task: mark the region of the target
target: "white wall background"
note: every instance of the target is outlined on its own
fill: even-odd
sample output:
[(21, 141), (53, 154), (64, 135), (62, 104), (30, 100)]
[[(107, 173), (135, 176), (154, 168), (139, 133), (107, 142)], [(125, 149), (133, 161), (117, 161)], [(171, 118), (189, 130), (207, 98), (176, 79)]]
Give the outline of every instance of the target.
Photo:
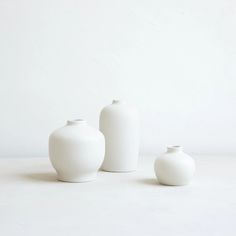
[(141, 152), (157, 152), (164, 151), (166, 144), (182, 144), (189, 153), (236, 153), (236, 2), (232, 0), (159, 0), (125, 0), (121, 1), (109, 0), (54, 0), (0, 0), (0, 109), (0, 157), (36, 157), (47, 156), (47, 146), (48, 136), (52, 130), (63, 125), (68, 118), (86, 118), (91, 125), (98, 126), (98, 118), (101, 108), (110, 103), (113, 98), (122, 98), (139, 107), (142, 113), (142, 133)]

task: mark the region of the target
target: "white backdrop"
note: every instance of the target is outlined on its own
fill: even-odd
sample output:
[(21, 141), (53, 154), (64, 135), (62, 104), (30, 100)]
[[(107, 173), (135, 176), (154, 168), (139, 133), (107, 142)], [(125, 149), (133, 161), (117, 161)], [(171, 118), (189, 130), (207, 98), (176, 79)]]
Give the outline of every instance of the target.
[(92, 125), (98, 127), (98, 118), (101, 108), (110, 103), (113, 98), (122, 98), (140, 108), (142, 118), (141, 152), (159, 152), (164, 151), (166, 144), (179, 144), (184, 146), (186, 151), (193, 153), (236, 153), (236, 2), (232, 0), (178, 0), (126, 0), (122, 1), (108, 0), (55, 0), (0, 0), (0, 109), (0, 157), (36, 157), (47, 156), (47, 146), (48, 136), (52, 130), (63, 125), (68, 118), (85, 118)]

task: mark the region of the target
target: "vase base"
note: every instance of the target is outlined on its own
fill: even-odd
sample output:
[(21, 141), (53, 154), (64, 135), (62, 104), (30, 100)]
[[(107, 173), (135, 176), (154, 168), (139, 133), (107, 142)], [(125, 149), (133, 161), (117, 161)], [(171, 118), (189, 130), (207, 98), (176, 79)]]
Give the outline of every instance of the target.
[(110, 170), (102, 168), (101, 170), (105, 172), (121, 173), (125, 173), (134, 172), (136, 171), (136, 169), (126, 170)]
[(64, 182), (77, 183), (83, 183), (90, 182), (96, 180), (97, 175), (96, 177), (96, 175), (92, 175), (84, 177), (71, 178), (59, 175), (58, 174), (57, 180), (60, 181)]
[(189, 183), (188, 182), (180, 183), (170, 183), (158, 181), (159, 183), (159, 184), (167, 186), (174, 186), (178, 187), (179, 185), (179, 187), (188, 185)]

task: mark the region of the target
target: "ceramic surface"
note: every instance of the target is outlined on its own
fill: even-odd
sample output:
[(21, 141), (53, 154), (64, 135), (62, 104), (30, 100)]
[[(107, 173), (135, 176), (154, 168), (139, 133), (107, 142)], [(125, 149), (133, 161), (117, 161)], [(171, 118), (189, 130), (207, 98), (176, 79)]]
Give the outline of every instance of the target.
[(188, 184), (191, 180), (194, 174), (195, 168), (195, 163), (192, 157), (183, 152), (182, 147), (178, 146), (170, 146), (167, 148), (167, 152), (163, 154), (163, 155), (156, 159), (154, 166), (155, 171), (157, 179), (158, 179), (159, 183), (166, 185), (184, 185)]
[(55, 131), (50, 135), (49, 140), (49, 154), (51, 162), (53, 166), (56, 170), (58, 175), (58, 179), (62, 181), (73, 182), (82, 182), (91, 181), (96, 179), (98, 169), (99, 169), (104, 159), (105, 149), (105, 142), (103, 134), (99, 131), (89, 126), (85, 120), (78, 119), (78, 120), (67, 121), (67, 125)]
[(114, 172), (127, 172), (136, 170), (138, 161), (139, 151), (139, 128), (140, 124), (139, 119), (139, 114), (137, 110), (133, 107), (129, 105), (124, 101), (118, 100), (113, 100), (113, 103), (102, 110), (100, 116), (100, 131), (104, 134), (106, 146), (105, 157), (102, 167), (103, 170)]

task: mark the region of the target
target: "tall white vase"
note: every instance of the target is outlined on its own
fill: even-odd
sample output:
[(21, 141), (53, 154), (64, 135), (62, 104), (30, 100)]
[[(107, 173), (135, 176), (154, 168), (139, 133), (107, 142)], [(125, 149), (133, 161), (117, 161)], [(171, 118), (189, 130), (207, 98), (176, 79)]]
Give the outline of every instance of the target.
[(88, 126), (85, 120), (78, 119), (76, 120), (68, 121), (67, 125), (55, 131), (50, 135), (49, 140), (49, 154), (51, 162), (53, 166), (56, 170), (58, 175), (58, 179), (62, 181), (73, 182), (84, 182), (91, 181), (96, 179), (97, 173), (104, 159), (105, 149), (105, 142), (103, 134), (100, 131)]
[(167, 148), (167, 152), (162, 155), (158, 158), (156, 160), (154, 166), (155, 171), (157, 179), (158, 179), (159, 183), (166, 185), (184, 185), (188, 184), (191, 180), (194, 174), (195, 170), (195, 163), (192, 157), (183, 152), (183, 150), (181, 146), (170, 146)]
[(119, 100), (113, 100), (113, 103), (104, 108), (101, 112), (100, 117), (100, 131), (104, 134), (106, 147), (105, 154), (105, 158), (102, 167), (102, 169), (106, 171), (117, 172), (128, 172), (136, 170), (138, 161), (139, 151), (139, 129), (140, 123), (139, 118), (139, 114), (137, 110), (123, 101)]

